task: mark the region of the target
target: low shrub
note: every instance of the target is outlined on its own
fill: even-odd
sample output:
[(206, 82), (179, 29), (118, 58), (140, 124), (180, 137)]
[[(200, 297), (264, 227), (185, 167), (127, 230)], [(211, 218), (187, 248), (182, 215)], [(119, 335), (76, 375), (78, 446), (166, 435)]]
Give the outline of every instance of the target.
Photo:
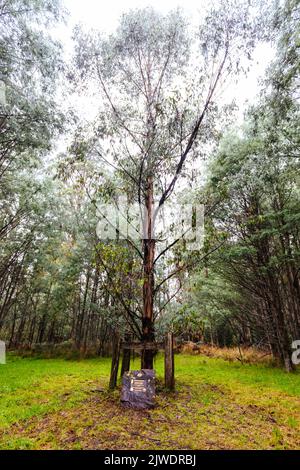
[(194, 355), (199, 354), (204, 355), (209, 357), (220, 358), (229, 361), (239, 361), (242, 363), (272, 363), (273, 361), (272, 355), (267, 351), (258, 350), (257, 348), (253, 347), (224, 347), (222, 348), (201, 343), (186, 342), (179, 346), (179, 350), (181, 353)]

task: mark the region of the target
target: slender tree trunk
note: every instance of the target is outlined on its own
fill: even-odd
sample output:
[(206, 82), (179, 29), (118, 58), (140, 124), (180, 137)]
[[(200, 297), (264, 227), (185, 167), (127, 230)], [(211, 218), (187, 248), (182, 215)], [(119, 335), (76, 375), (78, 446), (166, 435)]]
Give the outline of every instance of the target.
[(86, 314), (86, 308), (88, 292), (89, 288), (90, 276), (91, 275), (90, 271), (90, 267), (88, 267), (86, 275), (86, 280), (85, 285), (84, 296), (83, 300), (82, 309), (79, 315), (79, 317), (76, 330), (76, 339), (77, 347), (80, 348), (82, 343), (83, 337), (83, 327)]
[[(142, 329), (142, 341), (147, 342), (145, 341), (153, 342), (155, 337), (154, 330), (153, 308), (154, 288), (154, 267), (155, 245), (155, 240), (153, 237), (154, 232), (153, 227), (154, 222), (153, 203), (153, 180), (151, 176), (148, 180), (148, 184), (146, 190), (146, 196), (145, 205), (146, 213), (145, 228), (143, 254), (144, 258), (143, 269), (144, 280), (143, 287), (143, 306)], [(153, 360), (154, 354), (153, 350), (145, 349), (142, 354), (141, 365), (141, 369), (153, 369)]]
[(9, 347), (10, 349), (13, 345), (14, 344), (13, 341), (15, 330), (17, 314), (17, 307), (15, 304), (13, 319), (12, 328), (9, 343)]

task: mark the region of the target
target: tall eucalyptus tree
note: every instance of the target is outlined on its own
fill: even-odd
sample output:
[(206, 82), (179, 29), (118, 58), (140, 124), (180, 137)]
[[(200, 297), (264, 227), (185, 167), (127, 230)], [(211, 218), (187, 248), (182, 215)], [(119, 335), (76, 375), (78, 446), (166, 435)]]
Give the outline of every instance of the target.
[[(150, 342), (154, 340), (155, 296), (164, 281), (155, 285), (155, 274), (159, 260), (174, 246), (174, 241), (159, 251), (159, 241), (156, 231), (156, 219), (158, 212), (172, 196), (180, 178), (187, 172), (187, 160), (197, 159), (212, 139), (218, 100), (225, 80), (243, 70), (245, 63), (244, 56), (250, 56), (256, 40), (265, 28), (257, 15), (259, 4), (236, 0), (229, 0), (216, 5), (202, 17), (200, 26), (193, 30), (179, 10), (163, 15), (150, 8), (132, 11), (122, 16), (119, 26), (115, 33), (107, 37), (97, 33), (86, 33), (78, 27), (75, 32), (76, 41), (75, 76), (85, 84), (91, 84), (96, 95), (99, 91), (99, 116), (86, 154), (97, 155), (100, 161), (108, 164), (123, 181), (122, 185), (130, 196), (131, 200), (142, 206), (145, 214), (144, 229), (141, 244), (133, 246), (141, 259), (143, 286), (142, 291), (142, 325), (141, 340)], [(145, 350), (142, 360), (142, 368), (153, 368), (153, 352)], [(176, 269), (167, 276), (168, 280), (177, 274)]]

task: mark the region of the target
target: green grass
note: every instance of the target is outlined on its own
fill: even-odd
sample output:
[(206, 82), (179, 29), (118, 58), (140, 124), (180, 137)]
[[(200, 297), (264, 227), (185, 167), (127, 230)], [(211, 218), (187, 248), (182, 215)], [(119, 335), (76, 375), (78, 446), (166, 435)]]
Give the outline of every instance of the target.
[[(154, 410), (141, 412), (123, 409), (119, 402), (119, 390), (112, 393), (106, 391), (110, 367), (110, 359), (93, 359), (78, 361), (58, 359), (38, 359), (9, 356), (7, 365), (0, 365), (0, 449), (207, 449), (300, 449), (300, 373), (288, 374), (281, 370), (263, 364), (255, 365), (243, 364), (199, 356), (176, 355), (176, 393), (166, 393), (161, 386), (156, 397), (157, 405)], [(163, 360), (158, 356), (155, 366), (158, 377), (163, 378)], [(137, 360), (132, 368), (140, 368)]]
[(234, 387), (238, 384), (257, 388), (258, 387), (266, 389), (269, 388), (295, 396), (300, 397), (300, 370), (293, 374), (288, 374), (281, 369), (262, 364), (242, 364), (238, 362), (231, 362), (220, 359), (209, 358), (201, 356), (192, 356), (182, 355), (178, 358), (176, 370), (179, 377), (183, 376), (185, 378), (189, 377), (193, 380), (197, 380), (201, 377), (211, 383), (217, 382), (222, 384), (233, 385)]
[(102, 360), (99, 364), (99, 360), (77, 361), (68, 361), (61, 359), (24, 359), (14, 356), (9, 356), (6, 364), (0, 366), (0, 429), (20, 420), (25, 419), (69, 406), (83, 399), (90, 384), (98, 379), (104, 383), (109, 373), (110, 364), (108, 360)]

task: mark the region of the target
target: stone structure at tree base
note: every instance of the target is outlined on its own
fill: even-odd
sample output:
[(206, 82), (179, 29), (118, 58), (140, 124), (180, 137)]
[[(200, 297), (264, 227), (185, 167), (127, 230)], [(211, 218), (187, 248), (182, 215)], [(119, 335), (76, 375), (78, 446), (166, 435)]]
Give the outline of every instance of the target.
[(124, 406), (136, 409), (146, 409), (153, 408), (155, 404), (154, 400), (155, 396), (155, 371), (151, 369), (140, 369), (142, 370), (130, 371), (124, 373), (122, 381), (121, 402)]

